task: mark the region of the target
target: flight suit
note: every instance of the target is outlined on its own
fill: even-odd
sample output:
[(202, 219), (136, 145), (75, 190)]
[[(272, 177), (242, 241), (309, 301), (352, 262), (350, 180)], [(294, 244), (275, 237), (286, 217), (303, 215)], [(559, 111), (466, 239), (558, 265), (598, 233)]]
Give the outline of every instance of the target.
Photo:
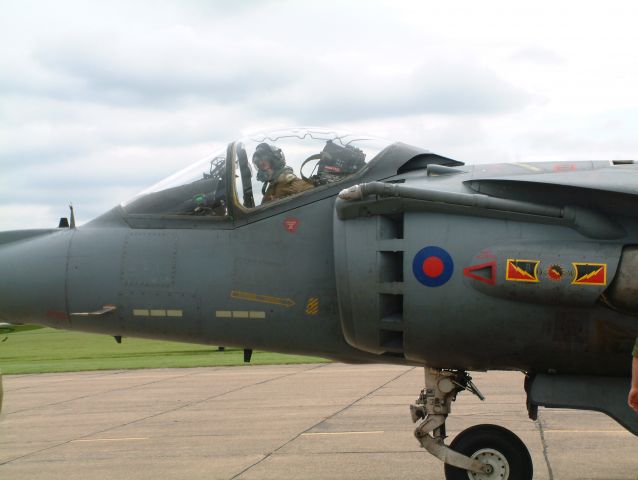
[(313, 188), (312, 184), (304, 180), (299, 178), (289, 170), (285, 171), (278, 175), (275, 181), (270, 182), (264, 194), (262, 203), (283, 198)]

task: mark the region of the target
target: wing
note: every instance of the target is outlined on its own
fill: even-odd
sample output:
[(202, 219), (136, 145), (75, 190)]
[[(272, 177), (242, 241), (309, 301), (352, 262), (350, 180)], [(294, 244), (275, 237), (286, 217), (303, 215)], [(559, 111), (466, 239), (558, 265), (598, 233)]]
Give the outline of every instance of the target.
[[(586, 161), (591, 170), (582, 170), (584, 164), (577, 164), (579, 169), (556, 172), (548, 172), (539, 167), (516, 174), (498, 172), (498, 165), (490, 166), (471, 174), (451, 168), (443, 170), (428, 167), (426, 177), (399, 178), (396, 183), (373, 182), (352, 187), (342, 192), (336, 206), (339, 218), (345, 219), (376, 214), (385, 214), (393, 212), (431, 211), (516, 220), (538, 223), (559, 224), (574, 228), (586, 237), (600, 239), (613, 239), (626, 237), (626, 231), (614, 217), (623, 216), (638, 217), (638, 166), (633, 164), (603, 167)], [(433, 176), (451, 177), (448, 182), (432, 181)]]
[(636, 217), (638, 212), (638, 164), (620, 164), (586, 171), (565, 169), (564, 171), (552, 172), (543, 171), (524, 175), (510, 175), (502, 176), (478, 174), (463, 183), (476, 193), (495, 197), (530, 202), (539, 202), (559, 206), (579, 206), (607, 214)]

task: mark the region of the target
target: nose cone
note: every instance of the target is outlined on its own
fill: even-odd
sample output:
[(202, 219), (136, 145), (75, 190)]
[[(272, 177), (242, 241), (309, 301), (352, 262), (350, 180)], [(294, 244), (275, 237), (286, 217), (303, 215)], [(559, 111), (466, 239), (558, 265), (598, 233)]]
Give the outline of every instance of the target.
[(13, 323), (27, 323), (58, 326), (68, 321), (66, 306), (66, 275), (68, 250), (73, 230), (61, 230), (10, 232), (0, 232), (0, 320)]

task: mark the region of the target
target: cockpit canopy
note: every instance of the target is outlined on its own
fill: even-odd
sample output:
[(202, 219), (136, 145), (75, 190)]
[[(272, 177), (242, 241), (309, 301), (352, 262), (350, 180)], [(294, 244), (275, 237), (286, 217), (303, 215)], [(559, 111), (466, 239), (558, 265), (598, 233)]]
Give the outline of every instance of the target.
[[(127, 214), (159, 215), (163, 216), (182, 215), (206, 216), (212, 218), (224, 218), (228, 216), (231, 201), (234, 207), (246, 211), (271, 205), (308, 191), (341, 181), (362, 171), (372, 159), (393, 142), (367, 136), (325, 129), (311, 129), (301, 128), (255, 134), (241, 139), (152, 186), (121, 205)], [(260, 161), (261, 157), (268, 159), (270, 153), (270, 161)]]

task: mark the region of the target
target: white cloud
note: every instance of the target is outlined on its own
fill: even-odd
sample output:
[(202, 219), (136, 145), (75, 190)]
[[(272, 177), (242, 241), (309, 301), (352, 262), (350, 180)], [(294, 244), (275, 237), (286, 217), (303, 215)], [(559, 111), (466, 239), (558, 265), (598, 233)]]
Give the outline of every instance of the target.
[(3, 230), (19, 230), (27, 228), (54, 228), (58, 226), (58, 221), (57, 217), (68, 217), (68, 210), (57, 212), (55, 206), (43, 205), (26, 205), (22, 203), (7, 203), (0, 206), (0, 222)]
[(371, 118), (387, 118), (403, 116), (434, 114), (491, 114), (515, 111), (525, 107), (532, 100), (530, 95), (500, 79), (494, 72), (470, 61), (462, 65), (435, 58), (408, 71), (381, 69), (379, 65), (352, 65), (330, 72), (332, 65), (318, 63), (316, 70), (318, 74), (291, 89), (273, 90), (254, 99), (253, 103), (263, 114), (276, 113), (293, 115), (303, 123), (314, 122), (340, 122)]
[(364, 131), (424, 146), (440, 154), (466, 161), (518, 161), (593, 158), (637, 158), (638, 96), (638, 60), (633, 52), (638, 36), (633, 24), (638, 8), (632, 1), (618, 1), (603, 7), (597, 2), (582, 2), (577, 6), (546, 1), (523, 4), (501, 0), (490, 2), (371, 1), (333, 2), (199, 2), (90, 2), (5, 1), (0, 24), (0, 228), (53, 226), (72, 200), (83, 222), (249, 130), (293, 124), (319, 124)]
[(550, 66), (555, 65), (565, 65), (567, 59), (551, 49), (542, 47), (532, 46), (530, 47), (525, 47), (515, 50), (510, 56), (510, 60), (517, 62), (530, 62), (534, 64), (546, 65)]

